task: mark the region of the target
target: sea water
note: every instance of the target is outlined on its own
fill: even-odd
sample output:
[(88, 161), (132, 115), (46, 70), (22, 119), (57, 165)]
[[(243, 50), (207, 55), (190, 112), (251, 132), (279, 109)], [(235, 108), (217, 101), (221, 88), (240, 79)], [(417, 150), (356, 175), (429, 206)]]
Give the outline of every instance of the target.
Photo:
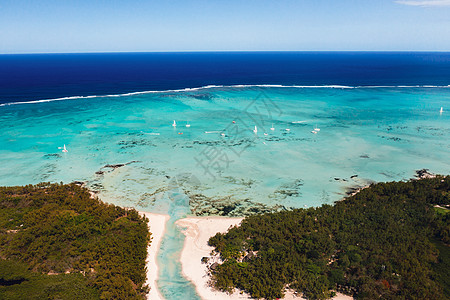
[[(195, 76), (185, 82), (169, 72), (161, 74), (169, 79), (159, 86), (168, 89), (145, 92), (143, 81), (115, 86), (125, 80), (115, 73), (105, 82), (78, 82), (71, 87), (66, 78), (37, 79), (23, 90), (21, 81), (1, 90), (0, 123), (0, 185), (20, 185), (45, 181), (69, 183), (75, 181), (83, 183), (105, 201), (145, 211), (166, 213), (171, 216), (158, 258), (160, 267), (159, 289), (167, 299), (178, 299), (179, 295), (190, 295), (197, 300), (194, 288), (182, 275), (177, 259), (184, 240), (182, 233), (173, 225), (176, 220), (188, 214), (241, 216), (259, 212), (316, 206), (342, 199), (350, 189), (380, 181), (409, 180), (418, 169), (426, 168), (435, 173), (450, 174), (450, 89), (448, 85), (448, 59), (442, 64), (442, 54), (424, 55), (414, 69), (404, 67), (404, 76), (395, 68), (389, 73), (389, 68), (399, 60), (407, 66), (404, 56), (392, 55), (381, 64), (376, 58), (351, 60), (339, 68), (343, 60), (330, 60), (330, 56), (319, 55), (327, 64), (312, 64), (307, 70), (316, 81), (304, 81), (308, 74), (304, 70), (293, 74), (283, 61), (290, 62), (286, 57), (275, 56), (270, 59), (279, 63), (272, 68), (275, 75), (269, 76), (271, 64), (264, 65), (254, 56), (243, 54), (228, 69), (223, 66), (230, 65), (229, 55), (218, 61), (223, 64), (218, 75), (213, 73), (207, 63), (201, 64), (207, 72), (192, 71)], [(362, 75), (360, 70), (344, 77), (342, 70), (352, 70), (351, 65), (359, 62), (371, 69)], [(90, 92), (101, 92), (111, 87), (110, 96), (91, 96)], [(341, 70), (341, 77), (322, 70)], [(214, 85), (195, 89), (195, 82)], [(243, 64), (243, 73), (238, 72), (239, 59)], [(373, 66), (384, 66), (384, 72)], [(114, 94), (125, 90), (133, 93)], [(61, 152), (64, 145), (69, 152)], [(51, 95), (64, 98), (51, 99)], [(392, 74), (397, 72), (397, 82)]]
[(184, 243), (185, 237), (175, 223), (178, 220), (185, 217), (190, 214), (189, 199), (187, 195), (177, 186), (176, 182), (173, 181), (168, 192), (167, 191), (168, 199), (167, 213), (170, 217), (166, 224), (165, 233), (162, 239), (157, 258), (157, 262), (160, 267), (158, 276), (157, 285), (162, 295), (165, 299), (182, 300), (193, 300), (200, 299), (195, 290), (194, 285), (182, 275), (181, 265), (178, 260)]
[[(139, 210), (172, 214), (158, 256), (160, 268), (159, 289), (166, 299), (198, 298), (192, 285), (182, 276), (177, 260), (185, 238), (173, 223), (183, 215), (173, 212), (178, 203), (170, 196), (174, 188), (186, 198), (183, 214), (240, 216), (258, 212), (317, 206), (342, 199), (349, 188), (364, 186), (374, 181), (406, 180), (414, 176), (415, 170), (426, 168), (435, 173), (448, 174), (450, 170), (450, 118), (447, 111), (440, 113), (440, 107), (450, 107), (450, 88), (341, 88), (219, 87), (186, 92), (154, 93), (129, 96), (82, 99), (5, 106), (1, 107), (0, 164), (0, 185), (18, 185), (45, 181), (58, 182), (82, 181), (105, 201)], [(62, 152), (63, 144), (67, 147), (68, 153)]]
[[(82, 181), (103, 199), (121, 205), (149, 211), (166, 212), (168, 199), (166, 194), (175, 183), (189, 196), (191, 213), (198, 215), (217, 215), (240, 216), (257, 212), (330, 204), (342, 198), (350, 188), (364, 185), (376, 181), (406, 180), (414, 176), (416, 170), (426, 168), (433, 172), (447, 174), (450, 169), (449, 151), (450, 143), (450, 121), (448, 112), (440, 113), (440, 107), (449, 107), (450, 88), (394, 87), (322, 87), (318, 88), (249, 86), (251, 87), (213, 87), (191, 91), (153, 93), (115, 97), (105, 97), (2, 106), (0, 120), (2, 131), (0, 138), (0, 185), (16, 185), (46, 181), (59, 182)], [(65, 145), (69, 152), (65, 153), (58, 149)]]

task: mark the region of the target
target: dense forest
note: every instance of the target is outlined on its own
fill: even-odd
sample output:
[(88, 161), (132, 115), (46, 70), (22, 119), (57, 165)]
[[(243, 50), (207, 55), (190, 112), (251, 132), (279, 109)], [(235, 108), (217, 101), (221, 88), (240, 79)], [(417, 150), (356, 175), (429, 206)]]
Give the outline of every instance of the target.
[(333, 205), (252, 216), (245, 218), (239, 227), (234, 227), (224, 234), (217, 234), (208, 241), (221, 256), (223, 264), (211, 266), (212, 284), (219, 290), (230, 292), (235, 288), (245, 291), (255, 298), (273, 299), (282, 297), (286, 286), (310, 299), (327, 299), (337, 291), (362, 299), (450, 299), (450, 215), (448, 208), (450, 201), (450, 176), (433, 178), (401, 182), (381, 183), (375, 184)]
[(145, 263), (150, 236), (147, 225), (148, 221), (134, 210), (128, 210), (112, 205), (103, 203), (97, 199), (91, 198), (88, 190), (73, 184), (68, 185), (44, 183), (19, 187), (0, 187), (0, 299), (144, 299), (148, 288), (145, 284), (146, 276)]

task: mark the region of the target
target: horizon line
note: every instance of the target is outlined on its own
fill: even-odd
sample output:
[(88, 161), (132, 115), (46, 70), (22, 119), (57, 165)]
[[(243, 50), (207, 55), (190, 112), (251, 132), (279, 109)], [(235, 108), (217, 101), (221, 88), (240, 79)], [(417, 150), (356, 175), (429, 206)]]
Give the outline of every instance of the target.
[(0, 53), (0, 55), (22, 55), (45, 54), (148, 54), (152, 53), (156, 54), (175, 53), (173, 54), (180, 53), (319, 53), (317, 52), (326, 53), (450, 53), (450, 50), (191, 50), (184, 51), (94, 51), (72, 52), (21, 52), (17, 53), (11, 52)]

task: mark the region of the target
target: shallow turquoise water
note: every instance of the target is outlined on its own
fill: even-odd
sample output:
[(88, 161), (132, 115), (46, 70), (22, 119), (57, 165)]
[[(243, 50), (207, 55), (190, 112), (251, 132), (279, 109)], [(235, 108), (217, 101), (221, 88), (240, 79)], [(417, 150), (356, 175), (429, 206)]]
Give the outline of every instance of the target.
[[(0, 137), (0, 185), (15, 185), (45, 181), (84, 181), (104, 199), (125, 206), (133, 206), (142, 210), (161, 212), (167, 211), (167, 187), (176, 181), (190, 197), (190, 205), (193, 213), (201, 214), (225, 212), (229, 215), (241, 215), (249, 212), (251, 208), (265, 209), (314, 206), (339, 200), (348, 188), (372, 181), (402, 180), (412, 178), (416, 169), (427, 168), (436, 173), (449, 173), (450, 121), (449, 112), (439, 113), (440, 106), (450, 107), (450, 88), (280, 88), (234, 87), (172, 93), (154, 93), (129, 96), (80, 99), (0, 107), (0, 123), (2, 130)], [(104, 165), (126, 163), (123, 167), (113, 168)], [(316, 126), (322, 129), (316, 134), (310, 133)], [(58, 150), (64, 143), (69, 153)], [(172, 125), (173, 119), (179, 124), (175, 129)], [(257, 135), (252, 131), (256, 124), (258, 129)], [(191, 128), (185, 127), (187, 121)]]
[[(329, 88), (223, 87), (189, 91), (78, 99), (0, 107), (0, 185), (19, 185), (44, 181), (68, 182), (81, 181), (98, 192), (101, 199), (123, 206), (131, 206), (144, 211), (169, 213), (171, 217), (158, 260), (162, 267), (158, 284), (162, 293), (168, 299), (177, 299), (187, 295), (197, 300), (194, 288), (181, 275), (178, 260), (184, 237), (172, 222), (192, 212), (199, 215), (218, 214), (237, 216), (259, 211), (266, 211), (295, 207), (316, 206), (342, 199), (348, 188), (365, 185), (373, 181), (406, 180), (414, 176), (416, 169), (428, 168), (431, 172), (450, 174), (450, 88)], [(65, 144), (69, 153), (57, 149)], [(310, 132), (315, 128), (321, 128), (316, 134)], [(444, 107), (444, 113), (439, 113), (440, 107)], [(178, 127), (171, 126), (176, 119)], [(256, 124), (258, 132), (252, 132)]]
[(166, 299), (175, 300), (199, 300), (200, 298), (197, 294), (192, 283), (183, 277), (179, 260), (185, 237), (183, 233), (182, 234), (174, 223), (176, 220), (172, 218), (167, 222), (166, 232), (163, 238), (159, 253), (157, 259), (158, 265), (160, 266), (157, 284), (162, 296)]
[(175, 224), (176, 221), (187, 216), (190, 212), (189, 203), (189, 198), (179, 189), (174, 184), (168, 192), (168, 208), (167, 213), (171, 217), (166, 224), (166, 231), (163, 237), (157, 259), (157, 262), (160, 267), (159, 270), (157, 285), (161, 293), (165, 299), (176, 300), (199, 300), (200, 298), (197, 294), (192, 283), (183, 277), (181, 267), (179, 260), (180, 255), (185, 239), (184, 235)]

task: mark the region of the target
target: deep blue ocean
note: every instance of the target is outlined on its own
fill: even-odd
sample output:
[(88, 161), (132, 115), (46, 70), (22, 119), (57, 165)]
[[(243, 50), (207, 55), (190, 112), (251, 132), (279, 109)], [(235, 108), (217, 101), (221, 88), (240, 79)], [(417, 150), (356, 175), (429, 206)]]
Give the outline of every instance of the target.
[(326, 85), (371, 86), (428, 85), (445, 86), (450, 84), (450, 53), (400, 52), (221, 52), (207, 53), (197, 52), (195, 53), (124, 53), (0, 55), (0, 103), (23, 102), (37, 100), (76, 96), (104, 95), (119, 94), (154, 90), (158, 91), (199, 87), (210, 85), (257, 85), (261, 84), (282, 85)]
[(450, 174), (450, 53), (298, 52), (243, 52), (239, 53), (136, 53), (0, 55), (0, 186), (35, 184), (41, 182), (82, 182), (105, 202), (149, 212), (163, 213), (170, 216), (157, 258), (159, 266), (157, 288), (166, 300), (200, 300), (193, 285), (184, 276), (178, 260), (185, 236), (173, 222), (187, 215), (216, 215), (241, 217), (259, 211), (276, 211), (293, 208), (314, 207), (340, 200), (353, 190), (375, 182), (411, 179), (421, 168), (440, 174)]

